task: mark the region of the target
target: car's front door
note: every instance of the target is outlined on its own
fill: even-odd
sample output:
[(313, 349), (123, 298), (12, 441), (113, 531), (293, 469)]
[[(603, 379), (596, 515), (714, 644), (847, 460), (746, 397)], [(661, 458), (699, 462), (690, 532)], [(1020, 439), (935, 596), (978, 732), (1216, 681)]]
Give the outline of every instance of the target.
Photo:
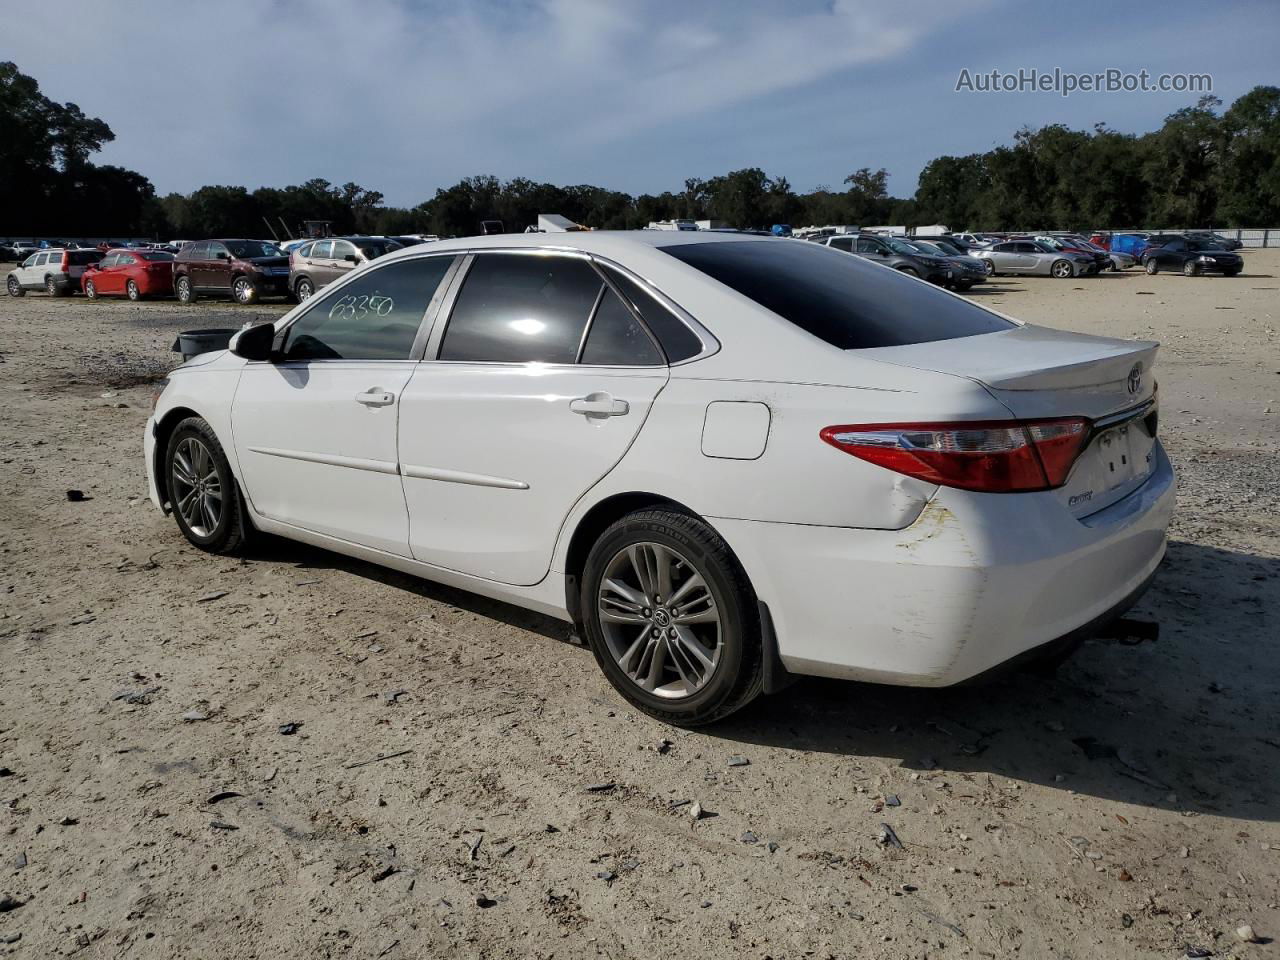
[(1166, 268), (1180, 269), (1187, 258), (1187, 243), (1180, 239), (1175, 239), (1163, 246), (1156, 255), (1158, 266)]
[(313, 298), (305, 311), (279, 334), (279, 357), (273, 362), (246, 363), (233, 403), (232, 418), (235, 447), (250, 502), (260, 515), (307, 530), (408, 557), (408, 520), (398, 465), (396, 425), (404, 388), (415, 368), (415, 345), (429, 302), (454, 259), (448, 255), (393, 262), (346, 285)]
[(93, 282), (98, 294), (107, 295), (119, 292), (120, 273), (116, 268), (120, 260), (120, 255), (115, 253), (109, 253), (98, 264), (98, 269), (92, 275)]
[(355, 269), (361, 261), (361, 257), (354, 243), (344, 240), (334, 240), (332, 258), (330, 262), (330, 269), (331, 273), (326, 282), (333, 282)]
[(586, 257), (530, 250), (524, 253), (480, 253), (452, 286), (457, 292), (447, 319), (437, 319), (424, 361), (408, 385), (400, 413), (400, 464), (410, 516), (410, 544), (416, 560), (506, 584), (535, 584), (547, 574), (559, 528), (577, 500), (615, 466), (631, 444), (669, 375), (665, 358), (643, 326)]
[(230, 292), (231, 274), (231, 254), (226, 245), (218, 242), (212, 242), (208, 245), (206, 257), (202, 264), (203, 277), (202, 284), (203, 288), (211, 291), (224, 292)]
[(310, 275), (317, 289), (330, 283), (336, 277), (336, 272), (333, 267), (333, 252), (334, 240), (321, 240), (314, 243), (308, 256), (308, 267)]
[(47, 255), (40, 253), (29, 256), (16, 270), (19, 283), (24, 288), (36, 287), (43, 285), (43, 278), (40, 265)]

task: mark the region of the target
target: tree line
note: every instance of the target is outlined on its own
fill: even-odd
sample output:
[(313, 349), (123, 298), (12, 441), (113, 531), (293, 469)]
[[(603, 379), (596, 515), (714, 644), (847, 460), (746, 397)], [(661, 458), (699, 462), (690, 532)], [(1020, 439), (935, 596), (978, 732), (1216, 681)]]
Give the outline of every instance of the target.
[(1090, 131), (1056, 125), (1016, 131), (1012, 144), (965, 156), (940, 156), (924, 166), (913, 198), (890, 197), (885, 169), (860, 168), (839, 184), (797, 194), (786, 179), (751, 167), (707, 179), (689, 178), (679, 190), (636, 195), (591, 185), (561, 186), (521, 178), (467, 177), (411, 208), (387, 206), (381, 193), (352, 183), (336, 186), (320, 178), (284, 188), (207, 185), (189, 193), (158, 196), (146, 176), (117, 166), (93, 164), (89, 158), (115, 137), (106, 121), (86, 116), (75, 104), (50, 101), (13, 63), (0, 63), (0, 234), (15, 236), (150, 236), (154, 237), (263, 236), (265, 229), (297, 235), (304, 220), (329, 220), (340, 233), (468, 235), (477, 233), (483, 220), (501, 220), (508, 231), (521, 231), (541, 213), (557, 213), (598, 229), (639, 228), (652, 221), (678, 218), (715, 219), (738, 228), (767, 228), (773, 224), (946, 224), (955, 229), (1000, 230), (1034, 227), (1077, 229), (1130, 226), (1271, 226), (1280, 224), (1280, 86), (1257, 86), (1226, 108), (1213, 96), (1170, 114), (1158, 130), (1137, 136), (1097, 125)]

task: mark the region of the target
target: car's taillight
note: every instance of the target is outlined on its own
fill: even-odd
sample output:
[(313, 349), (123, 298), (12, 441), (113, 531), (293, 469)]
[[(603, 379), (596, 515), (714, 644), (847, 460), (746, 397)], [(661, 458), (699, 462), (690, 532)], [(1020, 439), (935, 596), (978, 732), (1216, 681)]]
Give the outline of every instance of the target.
[(64, 250), (61, 257), (60, 271), (65, 273), (69, 272), (70, 266), (70, 257), (68, 252)]
[(820, 432), (821, 439), (838, 449), (869, 462), (931, 483), (970, 490), (997, 493), (1044, 490), (1061, 486), (1089, 436), (1090, 422), (1084, 418), (1066, 418), (1053, 420), (849, 425), (827, 427)]

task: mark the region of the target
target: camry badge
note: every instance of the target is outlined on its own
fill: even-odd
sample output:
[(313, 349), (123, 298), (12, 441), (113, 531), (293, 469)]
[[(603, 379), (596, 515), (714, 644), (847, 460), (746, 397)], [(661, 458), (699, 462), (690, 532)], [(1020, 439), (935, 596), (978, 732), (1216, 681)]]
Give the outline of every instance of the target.
[(1142, 386), (1142, 365), (1139, 363), (1133, 366), (1128, 375), (1127, 380), (1127, 389), (1129, 394), (1134, 395), (1138, 393)]

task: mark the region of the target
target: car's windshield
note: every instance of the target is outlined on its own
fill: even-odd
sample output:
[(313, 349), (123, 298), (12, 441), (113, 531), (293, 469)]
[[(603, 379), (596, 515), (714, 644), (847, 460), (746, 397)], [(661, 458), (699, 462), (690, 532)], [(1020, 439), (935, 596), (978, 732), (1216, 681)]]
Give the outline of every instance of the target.
[(1047, 248), (1053, 250), (1059, 250), (1064, 249), (1065, 245), (1062, 241), (1052, 238), (1043, 238), (1035, 241), (1042, 249)]
[(1226, 252), (1219, 241), (1208, 239), (1192, 239), (1187, 242), (1188, 249), (1196, 251), (1207, 251)]
[(945, 255), (954, 256), (963, 255), (963, 251), (955, 245), (943, 240), (934, 240), (929, 242), (931, 246), (937, 249)]
[(737, 240), (664, 246), (659, 249), (822, 340), (843, 350), (938, 341), (1012, 329), (1017, 325), (972, 303), (865, 260), (819, 244)]
[(915, 255), (922, 252), (920, 249), (905, 241), (897, 238), (889, 237), (883, 239), (897, 253), (908, 255)]
[(241, 259), (284, 256), (283, 252), (273, 243), (262, 241), (238, 240), (223, 241), (233, 257)]
[(371, 260), (398, 249), (402, 249), (402, 244), (389, 240), (369, 240), (367, 241), (356, 241), (357, 245), (366, 258)]

